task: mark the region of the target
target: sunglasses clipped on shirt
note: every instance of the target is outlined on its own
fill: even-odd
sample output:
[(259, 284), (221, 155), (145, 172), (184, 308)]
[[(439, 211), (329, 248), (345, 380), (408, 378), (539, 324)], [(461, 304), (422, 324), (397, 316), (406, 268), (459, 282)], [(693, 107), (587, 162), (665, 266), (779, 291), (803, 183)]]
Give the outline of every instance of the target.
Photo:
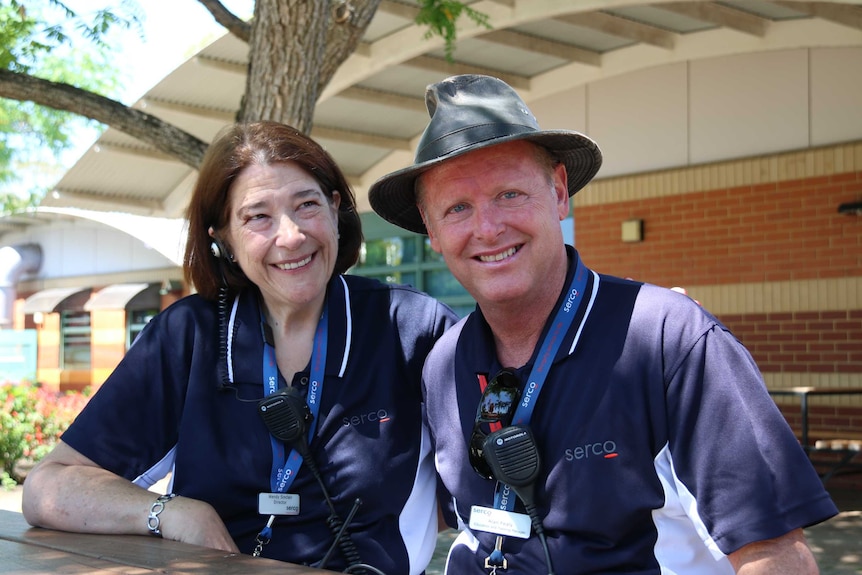
[(469, 458), (473, 469), (481, 476), (487, 479), (494, 479), (492, 471), (485, 459), (483, 445), (487, 434), (483, 428), (487, 424), (491, 432), (510, 425), (512, 419), (520, 397), (520, 381), (511, 368), (504, 368), (490, 380), (484, 390), (477, 409), (469, 446), (470, 447)]

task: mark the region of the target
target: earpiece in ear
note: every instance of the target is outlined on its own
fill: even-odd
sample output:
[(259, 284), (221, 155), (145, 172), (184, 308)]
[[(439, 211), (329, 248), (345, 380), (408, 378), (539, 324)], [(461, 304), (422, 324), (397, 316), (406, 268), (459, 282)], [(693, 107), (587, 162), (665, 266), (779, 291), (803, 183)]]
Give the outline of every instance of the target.
[(214, 257), (219, 258), (223, 258), (231, 262), (235, 262), (234, 255), (230, 251), (226, 245), (218, 238), (213, 236), (213, 240), (210, 246), (210, 250)]

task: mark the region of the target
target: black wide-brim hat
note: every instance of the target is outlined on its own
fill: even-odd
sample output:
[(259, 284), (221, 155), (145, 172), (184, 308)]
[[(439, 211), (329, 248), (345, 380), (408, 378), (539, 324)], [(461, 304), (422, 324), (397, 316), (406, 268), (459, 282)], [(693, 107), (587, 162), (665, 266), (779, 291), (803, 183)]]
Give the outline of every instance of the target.
[(602, 163), (601, 151), (593, 140), (579, 132), (566, 130), (541, 130), (535, 118), (519, 95), (506, 83), (496, 78), (480, 75), (461, 75), (451, 77), (427, 87), (425, 98), (430, 120), (420, 140), (413, 165), (382, 177), (369, 188), (369, 201), (375, 212), (388, 221), (407, 230), (423, 234), (427, 232), (416, 204), (415, 181), (419, 175), (445, 161), (475, 150), (517, 140), (525, 140), (543, 146), (566, 166), (569, 196), (573, 195), (587, 184), (597, 173)]

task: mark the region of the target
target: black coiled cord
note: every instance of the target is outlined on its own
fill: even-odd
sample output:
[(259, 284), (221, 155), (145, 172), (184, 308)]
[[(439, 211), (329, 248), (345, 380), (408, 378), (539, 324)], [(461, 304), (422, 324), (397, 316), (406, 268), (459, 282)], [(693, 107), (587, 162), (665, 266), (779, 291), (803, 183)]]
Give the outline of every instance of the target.
[(361, 563), (361, 558), (357, 548), (345, 528), (345, 524), (338, 515), (333, 513), (327, 519), (326, 524), (335, 538), (338, 547), (341, 551), (347, 562), (350, 568)]
[[(309, 469), (317, 480), (321, 488), (330, 511), (330, 515), (326, 522), (335, 539), (330, 549), (317, 568), (324, 569), (332, 551), (336, 548), (340, 549), (348, 565), (348, 573), (364, 573), (365, 568), (381, 575), (385, 574), (370, 566), (363, 564), (358, 550), (346, 528), (346, 524), (339, 516), (332, 501), (322, 477), (308, 446), (305, 442), (303, 432), (303, 438), (293, 442), (293, 446), (302, 457)], [(349, 515), (348, 524), (352, 518), (362, 501), (357, 499)], [(364, 569), (359, 571), (349, 571), (357, 568)]]
[(227, 365), (228, 360), (227, 353), (228, 342), (227, 325), (228, 289), (224, 285), (219, 287), (217, 304), (218, 316), (219, 358), (217, 368), (222, 387), (229, 387), (232, 385), (228, 376)]

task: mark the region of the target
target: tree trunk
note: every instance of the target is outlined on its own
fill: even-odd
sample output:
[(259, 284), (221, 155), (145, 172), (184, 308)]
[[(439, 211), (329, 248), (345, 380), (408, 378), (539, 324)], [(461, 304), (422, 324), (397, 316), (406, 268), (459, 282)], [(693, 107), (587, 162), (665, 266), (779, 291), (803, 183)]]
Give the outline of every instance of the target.
[(308, 134), (312, 125), (314, 109), (321, 91), (328, 83), (337, 69), (354, 52), (381, 0), (257, 0), (249, 43), (249, 70), (247, 76), (246, 91), (238, 117), (239, 121), (273, 120), (291, 125)]

